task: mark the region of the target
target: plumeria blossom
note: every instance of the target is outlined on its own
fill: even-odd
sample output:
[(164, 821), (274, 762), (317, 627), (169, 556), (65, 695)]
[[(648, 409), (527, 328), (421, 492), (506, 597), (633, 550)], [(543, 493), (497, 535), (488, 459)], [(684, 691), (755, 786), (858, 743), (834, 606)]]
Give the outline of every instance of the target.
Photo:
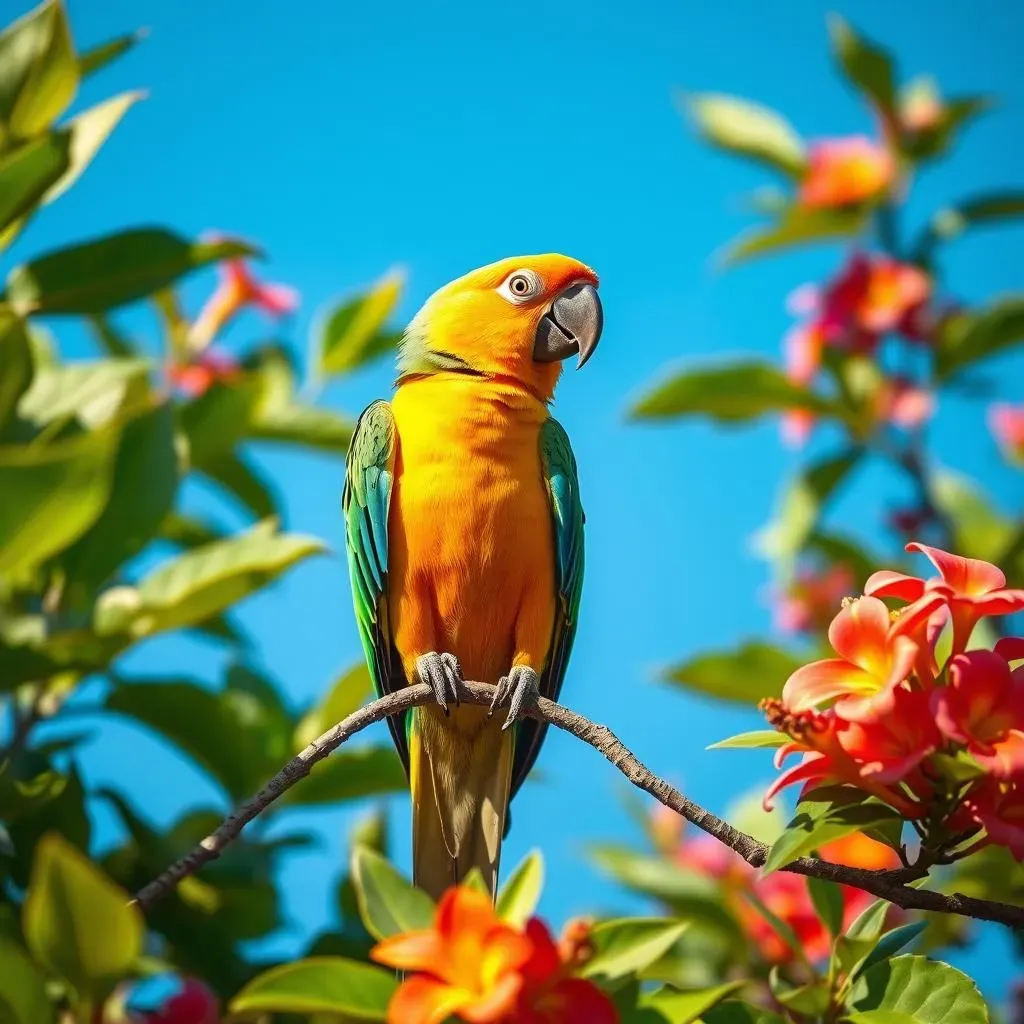
[(1008, 847), (1015, 858), (1024, 862), (1024, 780), (1019, 778), (1003, 781), (993, 776), (981, 780), (969, 791), (964, 801), (965, 808), (972, 818), (986, 830), (988, 842)]
[(391, 936), (372, 948), (372, 959), (411, 974), (398, 988), (388, 1008), (388, 1024), (439, 1024), (454, 1015), (470, 1024), (552, 1024), (563, 1021), (573, 1024), (615, 1024), (619, 1017), (609, 999), (590, 982), (572, 975), (587, 957), (587, 938), (579, 924), (572, 925), (562, 945), (557, 947), (544, 924), (533, 918), (523, 931), (500, 919), (487, 896), (463, 885), (449, 889), (439, 902), (432, 928)]
[(1024, 609), (1024, 589), (1006, 589), (1006, 577), (998, 567), (982, 560), (967, 558), (915, 542), (906, 545), (906, 550), (925, 554), (939, 572), (940, 577), (927, 580), (888, 570), (875, 572), (865, 584), (865, 594), (877, 597), (895, 597), (912, 603), (902, 614), (915, 615), (922, 602), (938, 594), (948, 607), (953, 625), (953, 654), (963, 651), (978, 621), (983, 617), (1007, 615)]
[(796, 578), (777, 599), (774, 610), (775, 626), (783, 632), (793, 633), (825, 630), (832, 615), (832, 611), (853, 588), (853, 575), (845, 565), (832, 565), (824, 570), (802, 569), (797, 572)]
[(201, 350), (211, 343), (238, 313), (248, 307), (254, 307), (275, 318), (283, 316), (294, 311), (298, 307), (299, 297), (297, 290), (285, 285), (261, 282), (252, 273), (243, 259), (226, 260), (219, 265), (220, 283), (203, 307), (189, 331), (189, 345), (194, 350)]
[(940, 730), (950, 739), (965, 746), (981, 767), (994, 776), (1006, 777), (1024, 772), (1024, 666), (1012, 671), (1005, 658), (995, 651), (976, 650), (954, 656), (948, 666), (948, 684), (932, 694), (935, 719)]
[(811, 145), (808, 168), (799, 189), (799, 203), (808, 208), (833, 208), (851, 205), (878, 198), (892, 187), (896, 173), (896, 164), (891, 154), (886, 148), (863, 135), (843, 138), (821, 140)]
[(997, 403), (989, 409), (988, 419), (990, 431), (1009, 460), (1024, 463), (1024, 405), (1013, 405), (1005, 403)]

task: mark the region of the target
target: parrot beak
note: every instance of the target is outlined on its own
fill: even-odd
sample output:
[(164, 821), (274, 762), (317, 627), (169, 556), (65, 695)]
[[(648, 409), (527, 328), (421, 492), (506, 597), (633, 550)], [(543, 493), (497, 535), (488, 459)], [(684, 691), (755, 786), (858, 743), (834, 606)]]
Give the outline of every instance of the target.
[(581, 368), (590, 358), (597, 346), (603, 326), (603, 309), (595, 287), (590, 284), (578, 283), (569, 286), (556, 297), (548, 310), (541, 318), (536, 331), (533, 359), (538, 362), (554, 362), (578, 354), (577, 369)]

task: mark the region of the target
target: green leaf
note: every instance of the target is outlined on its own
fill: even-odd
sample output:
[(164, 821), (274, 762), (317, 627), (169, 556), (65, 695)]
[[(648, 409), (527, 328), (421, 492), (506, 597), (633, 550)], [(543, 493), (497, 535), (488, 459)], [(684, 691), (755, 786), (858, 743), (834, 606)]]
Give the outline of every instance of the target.
[(36, 851), (31, 881), (24, 908), (24, 929), (27, 945), (37, 960), (71, 985), (81, 1001), (102, 1001), (131, 970), (142, 951), (144, 925), (138, 907), (129, 904), (129, 895), (111, 882), (80, 852), (59, 835), (50, 832), (41, 841)]
[(867, 206), (839, 209), (809, 209), (792, 204), (784, 211), (779, 219), (765, 226), (758, 227), (742, 235), (727, 248), (720, 258), (723, 266), (732, 267), (753, 257), (771, 254), (798, 246), (828, 242), (853, 237), (859, 234), (868, 223), (869, 213)]
[(148, 364), (142, 360), (124, 360), (89, 361), (38, 367), (30, 388), (23, 395), (18, 406), (18, 415), (40, 427), (48, 426), (60, 420), (76, 420), (84, 429), (93, 430), (110, 423), (127, 407), (146, 398), (148, 391)]
[[(276, 534), (273, 522), (267, 521), (244, 533), (188, 551), (166, 562), (143, 579), (138, 589), (138, 604), (128, 621), (120, 624), (120, 632), (129, 629), (135, 637), (190, 626), (220, 612), (270, 583), (294, 564), (324, 551), (324, 545), (316, 538), (295, 534)], [(101, 613), (109, 592), (100, 601), (97, 611)]]
[(939, 381), (948, 380), (958, 372), (1006, 350), (1024, 340), (1024, 296), (1010, 295), (977, 312), (956, 313), (946, 319), (940, 327), (936, 356), (936, 373)]
[(226, 491), (238, 502), (255, 517), (262, 519), (275, 515), (277, 511), (275, 495), (271, 484), (262, 477), (248, 460), (234, 454), (225, 454), (203, 466), (202, 473)]
[(942, 208), (933, 217), (916, 247), (916, 252), (928, 254), (937, 242), (954, 240), (970, 228), (987, 224), (1003, 222), (1024, 216), (1024, 190), (1007, 190), (980, 194)]
[(703, 1017), (706, 1012), (746, 985), (746, 981), (734, 981), (715, 987), (689, 991), (677, 991), (670, 988), (663, 988), (655, 992), (641, 996), (639, 1005), (642, 1010), (653, 1011), (653, 1015), (641, 1016), (638, 1020), (669, 1024), (689, 1024)]
[(0, 576), (21, 572), (51, 557), (80, 536), (92, 525), (105, 507), (110, 491), (118, 433), (110, 428), (44, 446), (0, 446), (0, 494), (7, 496), (0, 504)]
[(829, 991), (822, 980), (795, 987), (781, 979), (778, 967), (773, 967), (769, 975), (769, 985), (771, 993), (778, 1002), (792, 1012), (804, 1017), (819, 1019), (827, 1013), (830, 1001)]
[(842, 930), (844, 911), (844, 904), (842, 891), (837, 884), (823, 879), (808, 877), (806, 881), (810, 898), (815, 910), (819, 917), (824, 923), (833, 937), (839, 936)]
[(225, 534), (215, 526), (204, 520), (172, 511), (165, 517), (160, 527), (159, 536), (163, 539), (184, 548), (192, 548), (204, 545), (224, 538)]
[(1004, 555), (1015, 536), (1015, 524), (992, 507), (974, 481), (949, 471), (939, 470), (933, 473), (932, 486), (936, 506), (952, 527), (953, 539), (952, 550), (965, 556), (1001, 563)]
[(6, 299), (17, 313), (92, 314), (106, 311), (150, 295), (188, 273), (215, 261), (253, 254), (254, 250), (240, 242), (226, 241), (203, 243), (189, 241), (164, 229), (151, 228), (129, 230), (49, 253), (14, 268), (8, 276)]
[(847, 1008), (854, 1014), (883, 1011), (905, 1014), (919, 1024), (987, 1024), (989, 1017), (985, 1002), (974, 982), (966, 975), (945, 963), (931, 961), (921, 956), (903, 956), (876, 964), (860, 976), (851, 991)]
[(739, 1001), (729, 1000), (714, 1007), (702, 1016), (703, 1024), (788, 1024), (788, 1019), (758, 1006), (753, 1006)]
[(360, 661), (341, 674), (330, 687), (323, 701), (304, 715), (296, 730), (294, 743), (296, 750), (301, 750), (320, 735), (358, 709), (374, 690), (365, 661)]
[(119, 36), (82, 52), (79, 57), (79, 74), (83, 79), (97, 72), (130, 50), (148, 35), (148, 30), (140, 29), (133, 32)]
[(215, 382), (206, 392), (180, 406), (181, 426), (188, 439), (191, 465), (204, 470), (209, 466), (231, 457), (234, 448), (249, 432), (262, 396), (263, 382), (257, 374), (249, 373), (243, 377), (227, 382)]
[(362, 1020), (384, 1020), (390, 1000), (398, 984), (392, 972), (340, 957), (315, 957), (272, 968), (249, 982), (230, 1003), (230, 1011), (234, 1014), (275, 1013), (318, 1013), (341, 1014)]
[(667, 669), (661, 675), (662, 680), (721, 699), (752, 705), (764, 698), (778, 696), (790, 675), (805, 661), (777, 647), (750, 640), (735, 651), (708, 653)]
[(0, 434), (13, 417), (17, 406), (22, 396), (31, 384), (34, 370), (31, 348), (24, 322), (14, 319), (0, 319), (0, 363), (3, 367), (3, 372), (0, 376)]
[(591, 936), (594, 946), (594, 955), (583, 967), (581, 973), (584, 977), (600, 977), (613, 980), (635, 973), (650, 965), (668, 951), (688, 927), (688, 922), (657, 918), (626, 918), (600, 922), (593, 930)]
[(852, 1024), (918, 1024), (919, 1019), (911, 1015), (897, 1011), (882, 1009), (876, 1009), (848, 1015), (841, 1019)]
[(236, 803), (251, 795), (277, 771), (290, 755), (290, 723), (281, 721), (276, 708), (261, 695), (230, 687), (216, 693), (187, 680), (152, 680), (144, 682), (117, 682), (105, 701), (106, 710), (129, 717), (146, 726), (190, 757), (216, 780)]
[(884, 929), (885, 921), (891, 906), (886, 900), (879, 899), (874, 902), (858, 915), (846, 930), (846, 936), (851, 939), (864, 940), (874, 943), (880, 937)]
[(318, 373), (325, 376), (350, 372), (394, 347), (400, 335), (383, 331), (383, 325), (398, 303), (404, 283), (404, 274), (392, 270), (365, 293), (342, 302), (327, 317), (315, 342), (314, 363)]
[(745, 422), (768, 413), (803, 408), (824, 414), (835, 410), (830, 403), (806, 389), (793, 384), (774, 364), (748, 362), (699, 368), (681, 372), (656, 387), (632, 406), (630, 416), (635, 419), (661, 419), (704, 414), (717, 422)]
[(54, 1007), (47, 995), (46, 988), (46, 977), (12, 938), (0, 936), (0, 962), (3, 966), (0, 976), (0, 1020), (5, 1024), (51, 1024), (54, 1019)]
[(400, 933), (430, 928), (434, 916), (434, 903), (427, 894), (410, 883), (380, 854), (363, 845), (356, 845), (352, 851), (351, 874), (357, 897), (360, 916), (368, 932), (378, 941)]
[(818, 788), (798, 803), (796, 813), (786, 830), (771, 846), (763, 871), (767, 874), (811, 853), (826, 844), (853, 833), (866, 831), (900, 821), (900, 816), (891, 808), (851, 787), (828, 786)]
[(544, 879), (544, 866), (542, 853), (538, 850), (533, 850), (526, 856), (509, 877), (498, 894), (496, 909), (500, 918), (520, 927), (524, 926), (536, 909), (543, 889)]
[(351, 748), (337, 751), (314, 766), (308, 778), (292, 788), (282, 797), (281, 804), (288, 806), (312, 806), (401, 792), (407, 789), (408, 782), (400, 760), (394, 748), (389, 744), (376, 746)]
[(840, 16), (833, 14), (829, 19), (829, 28), (834, 56), (840, 68), (846, 76), (874, 105), (888, 119), (895, 117), (895, 94), (892, 61), (886, 51), (859, 34)]
[(44, 132), (72, 102), (78, 86), (78, 67), (63, 4), (57, 0), (47, 0), (0, 33), (0, 143), (7, 136), (26, 138)]
[(127, 424), (122, 434), (114, 468), (110, 498), (106, 507), (94, 524), (60, 559), (70, 586), (87, 594), (104, 582), (125, 562), (136, 555), (154, 536), (173, 505), (179, 482), (179, 468), (175, 445), (174, 418), (172, 406), (166, 401), (154, 406)]
[(777, 748), (789, 741), (789, 737), (775, 730), (756, 730), (735, 735), (707, 746), (706, 750), (719, 749), (754, 749)]
[(777, 564), (781, 575), (786, 580), (794, 570), (797, 557), (804, 549), (818, 524), (823, 507), (859, 463), (862, 453), (860, 449), (854, 448), (818, 461), (802, 471), (785, 487), (779, 509), (774, 520), (757, 535), (757, 549)]
[[(0, 233), (9, 225), (31, 212), (61, 177), (69, 166), (69, 140), (67, 136), (52, 134), (31, 140), (0, 159)], [(5, 244), (13, 235), (2, 236)]]
[(747, 157), (765, 164), (790, 176), (800, 176), (806, 168), (805, 145), (789, 123), (777, 113), (764, 106), (731, 96), (712, 94), (699, 94), (682, 98), (685, 109), (689, 112), (703, 138), (718, 148)]
[(893, 957), (920, 936), (927, 926), (927, 921), (916, 921), (896, 928), (882, 936), (872, 951), (865, 959), (863, 965), (864, 969), (870, 968), (875, 964)]
[(73, 118), (62, 131), (69, 137), (69, 166), (45, 195), (44, 202), (51, 203), (65, 192), (78, 180), (129, 108), (146, 95), (141, 90), (121, 94), (92, 107)]
[(344, 454), (348, 449), (354, 427), (353, 422), (346, 417), (328, 409), (294, 403), (290, 403), (279, 408), (270, 408), (259, 413), (251, 424), (248, 434), (252, 439), (289, 444), (296, 444), (325, 451)]

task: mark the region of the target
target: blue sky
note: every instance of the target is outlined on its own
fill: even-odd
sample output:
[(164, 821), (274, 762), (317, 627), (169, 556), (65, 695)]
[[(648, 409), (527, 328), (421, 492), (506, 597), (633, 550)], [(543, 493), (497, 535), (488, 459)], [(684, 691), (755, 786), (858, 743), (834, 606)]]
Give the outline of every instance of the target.
[[(652, 767), (715, 809), (774, 774), (765, 756), (704, 752), (707, 743), (756, 723), (754, 715), (671, 691), (651, 680), (658, 664), (770, 631), (767, 566), (754, 553), (750, 536), (768, 520), (778, 486), (800, 459), (780, 446), (774, 422), (727, 432), (701, 424), (650, 428), (625, 423), (626, 404), (671, 363), (775, 353), (789, 322), (783, 299), (797, 284), (830, 274), (839, 258), (835, 249), (810, 250), (719, 274), (708, 257), (747, 223), (741, 197), (767, 177), (704, 148), (686, 131), (673, 102), (676, 90), (713, 90), (754, 97), (782, 111), (808, 137), (870, 130), (867, 112), (830, 70), (823, 2), (593, 3), (587, 5), (335, 4), (170, 3), (153, 0), (69, 1), (74, 30), (83, 46), (143, 24), (153, 31), (143, 46), (83, 89), (82, 105), (130, 87), (150, 89), (81, 182), (19, 242), (13, 258), (124, 226), (158, 222), (192, 235), (213, 227), (255, 239), (271, 255), (263, 274), (298, 286), (305, 301), (287, 334), (303, 352), (315, 313), (339, 295), (400, 264), (410, 275), (399, 319), (407, 318), (433, 289), (474, 266), (515, 253), (562, 251), (589, 262), (601, 274), (606, 326), (600, 352), (583, 373), (565, 376), (555, 410), (574, 440), (588, 515), (588, 575), (577, 647), (564, 694), (566, 704), (611, 727)], [(1018, 68), (1024, 8), (1007, 0), (967, 4), (847, 2), (841, 12), (900, 53), (905, 74), (934, 72), (946, 92), (993, 92), (1004, 105), (968, 133), (964, 147), (920, 181), (908, 217), (917, 224), (941, 203), (971, 191), (1024, 182), (1024, 82)], [(635, 839), (635, 828), (615, 797), (626, 783), (593, 750), (554, 734), (540, 759), (547, 781), (527, 787), (518, 799), (505, 864), (540, 843), (550, 871), (542, 910), (556, 921), (574, 912), (639, 906), (587, 867), (582, 852), (589, 842)], [(312, 701), (359, 652), (342, 557), (307, 563), (242, 612), (265, 665), (296, 701)], [(149, 737), (120, 724), (105, 730), (86, 750), (86, 767), (98, 781), (124, 781), (125, 762), (134, 763), (132, 792), (156, 821), (169, 821), (185, 807), (220, 799), (201, 777)], [(324, 841), (316, 851), (292, 855), (285, 868), (291, 926), (276, 945), (287, 950), (328, 922), (348, 814), (331, 810), (305, 816)], [(258, 458), (283, 491), (290, 528), (319, 534), (340, 551), (340, 461), (268, 451)], [(934, 434), (945, 463), (978, 477), (1005, 508), (1021, 508), (1024, 485), (1001, 461), (984, 428), (981, 405), (954, 400), (942, 404)], [(979, 231), (950, 247), (942, 266), (958, 297), (971, 301), (1023, 286), (1024, 230)], [(902, 483), (869, 469), (842, 503), (844, 521), (880, 544), (884, 503), (907, 498)], [(177, 640), (155, 642), (129, 660), (134, 672), (194, 671), (215, 679), (218, 654), (208, 646)], [(391, 367), (382, 364), (327, 390), (323, 401), (352, 414), (390, 389)], [(993, 931), (978, 954), (962, 959), (998, 997), (1012, 975), (1006, 940)], [(53, 327), (70, 357), (88, 351), (76, 326), (58, 321)], [(209, 276), (190, 281), (184, 295), (194, 311), (212, 284)], [(259, 337), (265, 326), (255, 317), (231, 332), (228, 343)], [(405, 807), (396, 801), (395, 836), (407, 862)], [(1022, 380), (1020, 359), (1005, 361), (1002, 381)], [(126, 319), (148, 338), (155, 326), (141, 313)], [(4, 22), (22, 9), (3, 0)]]

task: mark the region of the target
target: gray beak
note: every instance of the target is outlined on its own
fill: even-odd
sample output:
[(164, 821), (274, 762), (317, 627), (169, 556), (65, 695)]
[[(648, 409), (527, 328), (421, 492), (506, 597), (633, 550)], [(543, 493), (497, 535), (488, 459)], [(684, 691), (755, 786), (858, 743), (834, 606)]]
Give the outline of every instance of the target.
[(537, 362), (554, 362), (578, 354), (577, 369), (582, 368), (596, 349), (603, 327), (603, 309), (595, 287), (589, 284), (573, 284), (561, 292), (541, 319), (537, 329), (533, 357)]

